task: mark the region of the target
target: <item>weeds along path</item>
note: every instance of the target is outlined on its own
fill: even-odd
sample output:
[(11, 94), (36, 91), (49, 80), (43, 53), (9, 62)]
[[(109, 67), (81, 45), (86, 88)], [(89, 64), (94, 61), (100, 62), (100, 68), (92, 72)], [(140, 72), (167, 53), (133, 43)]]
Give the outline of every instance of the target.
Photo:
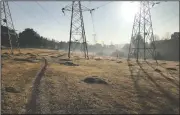
[(39, 71), (35, 77), (35, 79), (33, 85), (32, 92), (29, 102), (27, 106), (27, 108), (26, 112), (29, 113), (36, 113), (36, 110), (38, 106), (37, 107), (38, 103), (39, 97), (38, 99), (39, 91), (39, 87), (42, 76), (43, 76), (47, 66), (47, 61), (44, 57), (43, 60), (44, 58), (44, 63)]

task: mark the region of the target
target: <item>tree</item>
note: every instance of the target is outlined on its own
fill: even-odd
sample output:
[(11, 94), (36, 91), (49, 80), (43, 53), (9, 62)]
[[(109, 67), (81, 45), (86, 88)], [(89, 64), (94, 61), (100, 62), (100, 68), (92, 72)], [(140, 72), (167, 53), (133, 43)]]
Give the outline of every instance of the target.
[(19, 33), (19, 35), (20, 47), (30, 47), (28, 46), (35, 47), (40, 47), (42, 42), (42, 37), (40, 37), (40, 35), (32, 29), (30, 28), (26, 28), (23, 32)]
[(16, 46), (17, 45), (16, 42), (16, 38), (15, 34), (17, 34), (16, 32), (11, 29), (8, 28), (4, 26), (1, 26), (1, 45), (8, 47), (10, 47), (9, 38), (8, 33), (8, 29), (10, 33), (15, 33), (13, 34), (11, 34), (11, 36), (12, 46)]

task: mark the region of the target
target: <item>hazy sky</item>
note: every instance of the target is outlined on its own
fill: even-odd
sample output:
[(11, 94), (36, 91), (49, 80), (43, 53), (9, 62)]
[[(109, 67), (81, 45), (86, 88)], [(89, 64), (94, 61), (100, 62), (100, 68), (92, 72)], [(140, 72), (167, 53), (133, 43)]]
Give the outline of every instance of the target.
[[(37, 2), (33, 1), (29, 1), (25, 2), (19, 1), (15, 2), (13, 1), (9, 3), (10, 8), (12, 16), (16, 30), (22, 31), (26, 28), (32, 28), (36, 31), (41, 35), (48, 38), (52, 38), (59, 41), (69, 41), (70, 19), (70, 13), (67, 12), (65, 17), (61, 10), (63, 7), (71, 3), (70, 1), (66, 2), (56, 1), (49, 2), (45, 1), (41, 1)], [(119, 1), (112, 1), (114, 2), (107, 1), (103, 1), (99, 2), (95, 1), (87, 2), (89, 1), (85, 1), (81, 4), (89, 8), (94, 8), (106, 4), (108, 4), (94, 11), (93, 18), (95, 26), (95, 29), (97, 36), (96, 38), (99, 42), (104, 41), (105, 44), (110, 44), (111, 42), (114, 44), (120, 44), (129, 43), (130, 41), (134, 15), (137, 10), (137, 4), (139, 4), (135, 2)], [(151, 10), (152, 16), (152, 21), (154, 33), (161, 37), (165, 36), (166, 32), (170, 32), (170, 34), (176, 31), (179, 31), (179, 5), (178, 1), (170, 2), (161, 2), (161, 4), (157, 5)], [(83, 12), (84, 21), (87, 40), (90, 44), (94, 42), (92, 34), (93, 34), (93, 27), (90, 12)], [(40, 7), (41, 5), (43, 8)]]

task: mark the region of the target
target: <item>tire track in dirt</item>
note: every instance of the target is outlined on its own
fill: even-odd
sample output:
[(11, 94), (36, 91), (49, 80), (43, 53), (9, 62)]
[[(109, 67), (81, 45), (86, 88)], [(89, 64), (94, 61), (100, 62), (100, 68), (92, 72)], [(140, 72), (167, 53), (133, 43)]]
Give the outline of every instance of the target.
[(26, 109), (26, 113), (29, 114), (31, 114), (36, 113), (38, 101), (39, 89), (40, 82), (42, 77), (43, 76), (47, 66), (47, 61), (43, 56), (44, 62), (44, 63), (38, 73), (36, 74), (32, 89), (32, 93), (28, 104)]

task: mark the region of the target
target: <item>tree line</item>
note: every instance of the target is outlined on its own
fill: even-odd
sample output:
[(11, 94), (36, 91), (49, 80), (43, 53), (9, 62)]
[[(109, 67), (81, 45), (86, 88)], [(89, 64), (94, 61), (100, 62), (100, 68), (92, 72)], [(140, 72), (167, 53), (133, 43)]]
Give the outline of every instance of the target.
[[(12, 41), (12, 45), (13, 47), (17, 47), (16, 38), (15, 36), (17, 35), (19, 39), (19, 42), (20, 48), (40, 48), (53, 49), (57, 49), (66, 50), (67, 52), (69, 46), (69, 42), (61, 41), (60, 42), (53, 39), (51, 39), (44, 37), (40, 35), (34, 30), (31, 28), (27, 28), (23, 31), (19, 33), (7, 28), (8, 27), (1, 26), (1, 45), (6, 47), (10, 47), (7, 31), (9, 30), (10, 33), (14, 33), (15, 34), (11, 34)], [(172, 34), (171, 39), (167, 38), (161, 39), (156, 35), (155, 36), (155, 42), (159, 60), (172, 60), (176, 61), (179, 60), (179, 34), (178, 32), (174, 32), (176, 33)], [(99, 55), (115, 55), (112, 53), (117, 52), (117, 48), (118, 49), (115, 45), (104, 45), (97, 43), (92, 45), (87, 43), (88, 48), (89, 52), (93, 52)], [(72, 42), (71, 45), (71, 50), (73, 51), (78, 50), (78, 51), (82, 49), (82, 45), (81, 43), (77, 41), (78, 42)], [(129, 44), (125, 44), (123, 48), (119, 51), (122, 57), (126, 57), (128, 53), (129, 48)], [(139, 43), (143, 43), (143, 40), (139, 40), (142, 41)]]
[[(160, 39), (159, 36), (155, 35), (154, 38), (155, 40), (156, 54), (157, 52), (156, 56), (157, 60), (164, 60), (175, 61), (179, 61), (179, 35), (180, 33), (179, 32), (175, 32), (170, 36), (171, 35), (166, 35), (166, 36)], [(123, 48), (121, 48), (125, 51), (123, 52), (126, 52), (126, 57), (128, 54), (130, 44), (129, 46), (129, 44), (125, 44)], [(140, 43), (141, 45), (139, 46), (143, 48), (144, 41), (143, 40), (139, 40), (141, 41)], [(136, 45), (138, 43), (135, 43), (135, 47)], [(146, 48), (148, 45), (148, 44), (146, 44)], [(149, 44), (150, 46), (151, 44), (151, 43)]]
[[(42, 48), (55, 49), (59, 49), (68, 50), (69, 44), (69, 42), (61, 41), (60, 42), (53, 39), (51, 39), (44, 37), (40, 35), (34, 30), (31, 28), (27, 28), (23, 31), (19, 33), (16, 32), (4, 26), (1, 26), (1, 45), (6, 47), (10, 47), (10, 45), (7, 32), (9, 29), (10, 33), (14, 33), (15, 34), (11, 35), (12, 41), (12, 46), (15, 47), (17, 46), (16, 40), (16, 36), (15, 35), (19, 36), (18, 37), (19, 44), (21, 48)], [(93, 45), (87, 43), (89, 51), (102, 51), (104, 49), (115, 49), (115, 46), (113, 45), (103, 45), (98, 43)], [(80, 42), (76, 41), (71, 43), (71, 49), (74, 50), (82, 49), (82, 46)]]
[[(12, 45), (14, 47), (18, 46), (17, 45), (16, 40), (17, 42), (16, 36), (17, 34), (18, 38), (19, 44), (21, 48), (49, 48), (53, 49), (54, 47), (59, 45), (59, 42), (58, 42), (53, 39), (51, 40), (42, 36), (41, 36), (31, 28), (26, 28), (25, 30), (19, 33), (16, 32), (10, 29), (9, 30), (10, 33), (14, 33), (9, 35), (11, 35)], [(8, 35), (8, 28), (3, 26), (1, 26), (1, 45), (6, 47), (10, 47), (10, 45)]]

